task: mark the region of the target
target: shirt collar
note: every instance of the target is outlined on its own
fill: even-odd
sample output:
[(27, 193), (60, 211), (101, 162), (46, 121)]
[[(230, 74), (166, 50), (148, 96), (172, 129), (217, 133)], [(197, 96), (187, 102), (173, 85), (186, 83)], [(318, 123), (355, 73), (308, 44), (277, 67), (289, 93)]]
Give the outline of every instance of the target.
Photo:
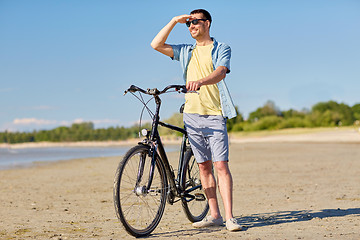
[[(211, 37), (211, 39), (213, 42), (214, 48), (216, 48), (217, 44), (218, 44), (216, 40), (214, 39), (216, 38)], [(196, 41), (191, 47), (190, 49), (192, 50), (195, 49), (196, 45)]]

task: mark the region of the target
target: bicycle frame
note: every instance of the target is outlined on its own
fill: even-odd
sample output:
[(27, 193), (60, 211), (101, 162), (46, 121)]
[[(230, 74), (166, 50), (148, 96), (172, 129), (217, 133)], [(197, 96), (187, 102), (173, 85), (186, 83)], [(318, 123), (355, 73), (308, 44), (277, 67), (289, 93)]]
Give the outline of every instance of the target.
[[(182, 177), (180, 173), (183, 171), (179, 171), (175, 181), (175, 176), (166, 154), (165, 150), (160, 137), (158, 130), (159, 125), (173, 130), (179, 132), (183, 134), (183, 138), (181, 146), (179, 161), (178, 165), (180, 170), (184, 165), (184, 155), (187, 149), (186, 147), (187, 137), (187, 133), (185, 128), (181, 128), (167, 123), (161, 122), (159, 119), (159, 115), (161, 103), (161, 100), (159, 96), (154, 96), (156, 105), (156, 109), (152, 125), (152, 129), (149, 141), (151, 144), (151, 149), (152, 159), (149, 177), (147, 189), (150, 189), (154, 172), (155, 164), (155, 153), (157, 152), (162, 160), (164, 165), (169, 185), (170, 185), (170, 190), (172, 194), (178, 197), (184, 196), (184, 194), (179, 187), (179, 184)], [(174, 202), (170, 202), (171, 204)]]
[[(153, 116), (152, 128), (150, 136), (147, 135), (146, 141), (138, 144), (144, 144), (150, 146), (149, 154), (151, 161), (149, 177), (147, 185), (145, 191), (149, 191), (151, 187), (152, 181), (154, 176), (154, 172), (156, 161), (157, 155), (162, 161), (163, 166), (165, 169), (165, 173), (167, 177), (168, 182), (170, 186), (170, 191), (167, 193), (170, 194), (169, 202), (172, 204), (175, 196), (183, 199), (186, 198), (190, 198), (189, 202), (196, 197), (188, 193), (202, 187), (201, 184), (185, 191), (182, 189), (180, 189), (180, 182), (187, 176), (182, 176), (182, 174), (185, 162), (184, 161), (184, 157), (187, 150), (187, 134), (186, 129), (171, 125), (160, 121), (159, 116), (160, 112), (161, 100), (159, 96), (161, 94), (172, 88), (174, 88), (176, 91), (186, 93), (187, 91), (185, 85), (170, 85), (160, 92), (158, 89), (147, 89), (147, 91), (133, 85), (131, 85), (129, 89), (125, 91), (124, 95), (128, 92), (134, 92), (139, 91), (145, 94), (153, 95), (156, 105), (156, 110)], [(158, 125), (174, 130), (183, 134), (183, 138), (181, 148), (178, 167), (179, 166), (177, 178), (175, 179), (174, 171), (173, 171), (168, 159), (163, 145), (158, 131)], [(135, 189), (139, 187), (137, 183), (141, 182), (143, 169), (143, 163), (140, 162), (139, 166), (138, 177)], [(184, 200), (188, 201), (187, 199)]]

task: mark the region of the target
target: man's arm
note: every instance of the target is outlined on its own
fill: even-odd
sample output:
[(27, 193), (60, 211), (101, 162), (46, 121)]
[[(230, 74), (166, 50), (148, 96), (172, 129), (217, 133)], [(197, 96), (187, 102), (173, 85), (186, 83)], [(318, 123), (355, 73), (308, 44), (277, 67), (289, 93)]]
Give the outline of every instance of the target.
[(218, 68), (206, 77), (198, 80), (199, 81), (191, 81), (187, 83), (186, 87), (188, 91), (197, 91), (200, 87), (204, 85), (208, 85), (215, 84), (219, 82), (223, 79), (224, 79), (228, 70), (228, 68), (224, 66), (219, 66)]
[(192, 20), (193, 17), (190, 15), (179, 15), (181, 16), (174, 17), (155, 37), (151, 43), (151, 46), (156, 50), (170, 57), (174, 57), (173, 49), (170, 45), (165, 43), (170, 33), (177, 23), (185, 23), (189, 20)]

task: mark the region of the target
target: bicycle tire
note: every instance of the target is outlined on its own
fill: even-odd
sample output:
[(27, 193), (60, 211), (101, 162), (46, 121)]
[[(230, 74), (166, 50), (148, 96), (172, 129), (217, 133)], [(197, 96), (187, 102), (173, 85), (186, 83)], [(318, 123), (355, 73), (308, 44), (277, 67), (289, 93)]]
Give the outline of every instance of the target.
[[(115, 208), (117, 216), (121, 222), (126, 231), (133, 236), (138, 237), (148, 236), (158, 225), (164, 212), (166, 200), (166, 192), (167, 186), (165, 170), (160, 158), (156, 154), (156, 162), (154, 170), (154, 175), (150, 190), (151, 191), (145, 191), (148, 181), (151, 158), (148, 154), (150, 147), (145, 145), (137, 145), (129, 150), (119, 164), (115, 175), (113, 195)], [(138, 188), (135, 188), (137, 182), (139, 170), (139, 162), (143, 159), (145, 164), (140, 184)]]
[(182, 206), (185, 213), (188, 219), (192, 222), (197, 222), (202, 220), (207, 214), (209, 210), (209, 205), (207, 200), (203, 189), (201, 186), (200, 173), (198, 165), (192, 151), (188, 150), (185, 154), (184, 158), (185, 162), (184, 167), (182, 170), (182, 177), (181, 186), (184, 191), (188, 190), (188, 191), (192, 188), (200, 186), (201, 187), (188, 193), (192, 195), (197, 197), (194, 198), (188, 197), (182, 197)]

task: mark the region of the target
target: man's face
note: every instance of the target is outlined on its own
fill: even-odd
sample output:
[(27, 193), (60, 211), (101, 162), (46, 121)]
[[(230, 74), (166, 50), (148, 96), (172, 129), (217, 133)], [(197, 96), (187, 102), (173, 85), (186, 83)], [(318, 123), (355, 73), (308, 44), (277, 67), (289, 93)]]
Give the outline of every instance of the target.
[[(210, 21), (198, 21), (198, 23), (196, 25), (192, 24), (190, 25), (189, 30), (191, 35), (194, 39), (198, 39), (207, 34), (209, 30), (208, 23)], [(194, 18), (191, 20), (196, 19), (205, 19), (205, 18), (202, 13), (197, 13), (190, 15)]]

